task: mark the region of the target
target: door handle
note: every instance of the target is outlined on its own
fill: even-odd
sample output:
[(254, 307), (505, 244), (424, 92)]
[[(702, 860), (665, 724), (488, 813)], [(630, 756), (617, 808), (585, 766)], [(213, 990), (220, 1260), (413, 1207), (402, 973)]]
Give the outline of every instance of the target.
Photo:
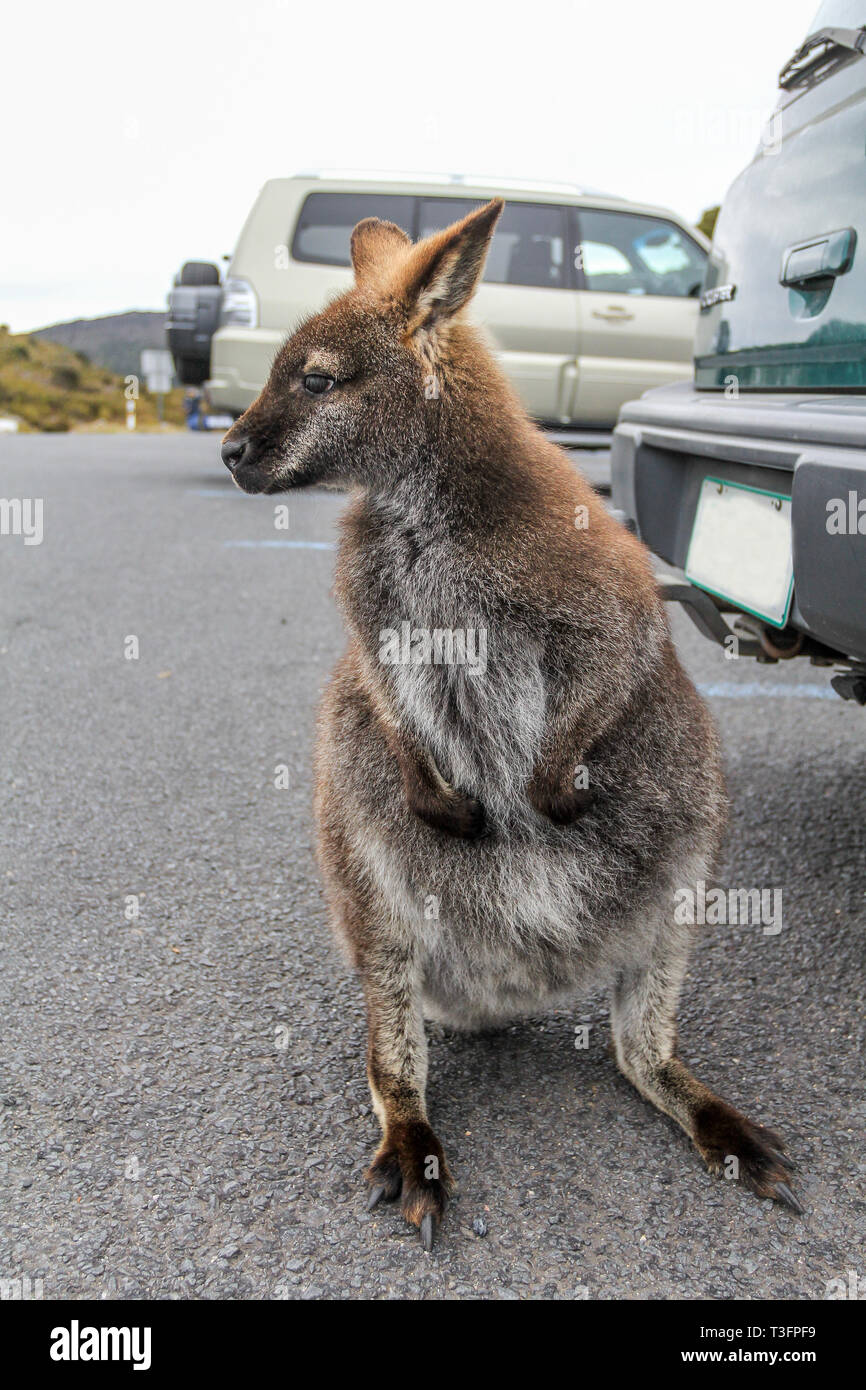
[(780, 282), (783, 286), (794, 287), (813, 280), (824, 280), (844, 274), (851, 268), (856, 247), (857, 235), (854, 228), (846, 228), (816, 237), (788, 248), (783, 252)]
[(634, 318), (634, 314), (626, 309), (618, 306), (609, 306), (608, 310), (592, 310), (591, 312), (593, 317), (610, 321), (626, 321)]

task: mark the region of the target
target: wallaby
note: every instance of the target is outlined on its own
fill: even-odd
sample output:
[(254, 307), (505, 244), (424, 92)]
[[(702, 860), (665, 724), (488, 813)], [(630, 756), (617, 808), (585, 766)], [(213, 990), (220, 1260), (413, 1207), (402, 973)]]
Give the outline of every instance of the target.
[(401, 1196), (403, 1214), (430, 1250), (453, 1185), (443, 1149), (427, 1117), (425, 1016), (458, 1028), (488, 1027), (562, 1002), (579, 987), (607, 985), (617, 1065), (644, 1096), (684, 1128), (712, 1171), (736, 1177), (753, 1191), (802, 1210), (788, 1183), (792, 1166), (777, 1135), (750, 1121), (695, 1078), (677, 1054), (676, 1009), (694, 927), (676, 923), (675, 892), (710, 877), (727, 811), (717, 737), (708, 711), (678, 661), (647, 555), (640, 542), (617, 523), (565, 455), (528, 418), (479, 331), (464, 319), (503, 203), (496, 199), (446, 230), (415, 244), (396, 225), (373, 218), (358, 223), (350, 242), (356, 285), (298, 327), (279, 352), (262, 393), (226, 434), (221, 455), (241, 490), (267, 494), (316, 483), (349, 487), (336, 571), (336, 593), (350, 637), (323, 699), (317, 740), (315, 801), (320, 862), (334, 923), (361, 977), (368, 1016), (368, 1078), (383, 1138), (367, 1173), (371, 1205)]

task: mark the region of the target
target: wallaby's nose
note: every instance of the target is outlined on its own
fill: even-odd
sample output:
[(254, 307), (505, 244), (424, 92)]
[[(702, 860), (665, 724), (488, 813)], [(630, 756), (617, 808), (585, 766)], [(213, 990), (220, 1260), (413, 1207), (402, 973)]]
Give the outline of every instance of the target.
[(240, 439), (226, 439), (221, 445), (221, 458), (227, 468), (233, 473), (240, 465), (249, 442), (245, 437)]

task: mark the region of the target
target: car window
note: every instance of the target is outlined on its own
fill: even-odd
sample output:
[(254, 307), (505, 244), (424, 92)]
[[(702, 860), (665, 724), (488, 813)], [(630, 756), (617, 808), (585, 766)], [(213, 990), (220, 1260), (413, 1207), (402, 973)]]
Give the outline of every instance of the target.
[[(568, 267), (566, 263), (566, 217), (564, 208), (554, 205), (514, 202), (507, 204), (499, 221), (489, 251), (483, 278), (485, 282), (549, 288), (562, 288), (568, 285)], [(484, 200), (448, 198), (420, 199), (418, 235), (424, 237), (451, 224), (483, 204)]]
[(672, 223), (642, 215), (599, 210), (581, 209), (578, 215), (579, 241), (575, 263), (583, 273), (585, 286), (590, 291), (685, 297), (696, 293), (703, 280), (706, 256), (702, 248)]
[(371, 193), (312, 193), (306, 198), (300, 213), (292, 242), (292, 256), (296, 260), (343, 266), (350, 266), (350, 239), (352, 230), (358, 222), (367, 217), (375, 217), (394, 222), (412, 237), (415, 200), (412, 196)]

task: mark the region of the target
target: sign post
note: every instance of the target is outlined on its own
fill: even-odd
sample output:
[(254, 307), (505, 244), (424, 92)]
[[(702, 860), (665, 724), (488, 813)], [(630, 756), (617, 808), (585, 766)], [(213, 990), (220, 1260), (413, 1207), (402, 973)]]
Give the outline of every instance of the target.
[(141, 370), (148, 391), (157, 396), (158, 419), (164, 423), (164, 394), (171, 390), (173, 373), (173, 361), (171, 353), (164, 349), (144, 349), (140, 355)]

